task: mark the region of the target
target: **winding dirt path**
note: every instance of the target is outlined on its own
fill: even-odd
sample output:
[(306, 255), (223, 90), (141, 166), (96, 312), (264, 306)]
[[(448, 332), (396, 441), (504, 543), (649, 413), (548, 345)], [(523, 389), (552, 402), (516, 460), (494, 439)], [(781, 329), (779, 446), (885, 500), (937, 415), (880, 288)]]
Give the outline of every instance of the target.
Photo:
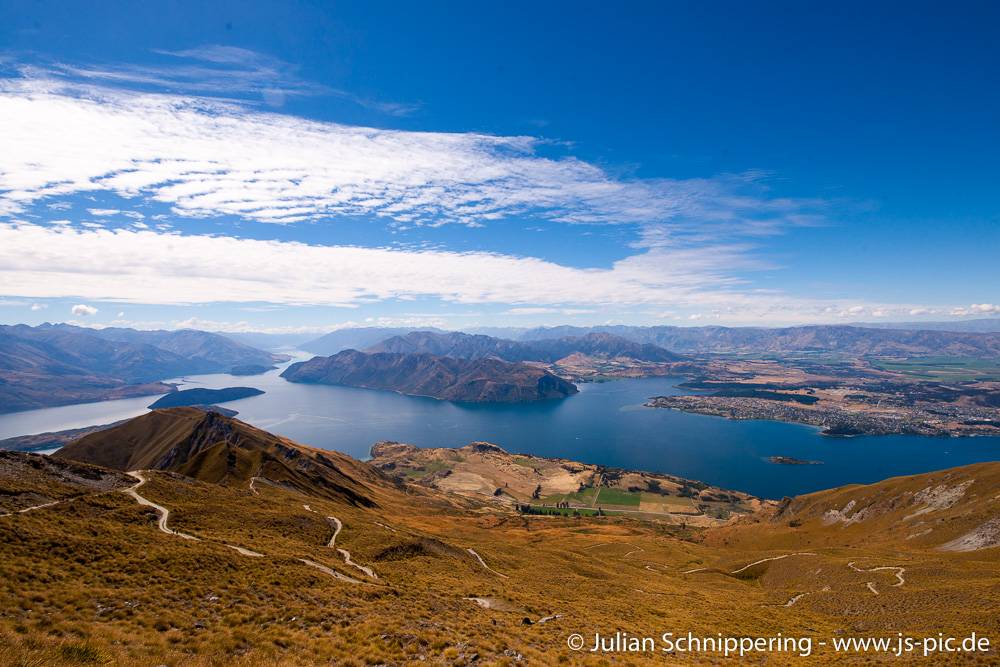
[(364, 585), (368, 583), (343, 574), (326, 566), (311, 560), (303, 558), (299, 558), (298, 560), (329, 575), (334, 577), (339, 580), (354, 584)]
[[(136, 490), (148, 481), (143, 471), (131, 471), (126, 474), (138, 480), (136, 484), (122, 491), (133, 498), (141, 505), (151, 507), (159, 514), (158, 525), (159, 530), (167, 534), (174, 535), (189, 540), (202, 541), (198, 538), (172, 529), (167, 524), (170, 512), (167, 508), (151, 501), (139, 494)], [(247, 557), (264, 558), (264, 554), (242, 547), (225, 543), (221, 544)]]
[(471, 548), (467, 548), (466, 551), (474, 557), (484, 569), (502, 578), (506, 579), (510, 578), (506, 575), (498, 572), (487, 565), (482, 558), (476, 551)]
[(341, 531), (343, 526), (341, 521), (337, 518), (333, 516), (326, 517), (333, 522), (335, 526), (335, 530), (332, 536), (327, 545), (328, 548), (335, 548), (336, 539)]
[(369, 577), (378, 580), (377, 574), (369, 567), (358, 564), (352, 560), (350, 552), (345, 549), (336, 547), (336, 539), (343, 527), (342, 522), (337, 517), (329, 516), (326, 518), (330, 520), (335, 524), (335, 531), (327, 546), (336, 549), (337, 553), (341, 556), (346, 564), (355, 568), (364, 573)]
[(797, 552), (795, 553), (785, 554), (780, 556), (765, 558), (748, 564), (738, 569), (731, 572), (730, 574), (737, 574), (746, 570), (756, 565), (766, 562), (780, 560), (794, 556), (816, 556), (817, 554), (810, 552)]
[(57, 500), (25, 508), (8, 513), (0, 514), (0, 518), (5, 517), (13, 516), (17, 514), (21, 514), (56, 505), (67, 501), (65, 500)]
[(232, 549), (245, 556), (254, 557), (263, 557), (265, 554), (260, 553), (234, 545), (225, 544), (227, 545), (224, 545)]
[[(327, 544), (328, 548), (335, 549), (347, 565), (354, 567), (373, 579), (378, 579), (377, 574), (370, 568), (352, 561), (350, 552), (345, 549), (336, 547), (336, 540), (343, 527), (342, 523), (336, 516), (325, 517), (334, 524), (335, 528), (333, 535)], [(304, 558), (299, 558), (298, 560), (342, 581), (354, 584), (367, 584), (371, 583), (348, 576), (318, 562)], [(246, 556), (261, 557), (265, 554), (263, 554), (232, 545), (225, 545)], [(268, 484), (274, 484), (269, 480), (255, 475), (251, 480), (249, 489), (256, 495), (260, 495), (254, 484), (259, 480)], [(314, 514), (319, 513), (308, 504), (302, 504), (303, 509)]]
[(814, 592), (806, 592), (795, 595), (782, 605), (783, 607), (788, 608), (794, 606), (798, 601), (807, 596), (817, 593), (829, 592), (831, 590), (830, 586), (824, 586), (824, 588)]
[(196, 541), (200, 541), (199, 538), (169, 528), (167, 524), (170, 512), (168, 509), (145, 498), (138, 494), (137, 489), (144, 485), (148, 480), (144, 475), (143, 471), (129, 471), (127, 474), (137, 480), (136, 484), (123, 490), (124, 493), (134, 498), (140, 505), (151, 507), (159, 514), (158, 525), (159, 530), (167, 534), (175, 535), (184, 539)]
[[(890, 570), (894, 571), (898, 582), (891, 585), (894, 587), (900, 587), (904, 585), (906, 581), (903, 575), (906, 572), (905, 568), (898, 566), (881, 566), (868, 569), (862, 569), (855, 566), (856, 561), (852, 561), (847, 564), (849, 568), (857, 572), (867, 573)], [(869, 589), (874, 587), (869, 582)], [(878, 592), (873, 590), (876, 595)]]

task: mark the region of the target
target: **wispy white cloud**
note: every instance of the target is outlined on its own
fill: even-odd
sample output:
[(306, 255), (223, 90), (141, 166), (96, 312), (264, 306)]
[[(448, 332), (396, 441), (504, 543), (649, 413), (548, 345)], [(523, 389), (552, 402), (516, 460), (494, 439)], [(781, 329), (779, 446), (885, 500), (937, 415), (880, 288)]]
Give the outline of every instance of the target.
[(0, 144), (0, 210), (16, 211), (32, 201), (73, 193), (103, 191), (170, 204), (178, 215), (197, 217), (231, 215), (262, 222), (285, 223), (341, 216), (376, 215), (402, 225), (460, 223), (475, 225), (522, 214), (569, 223), (638, 223), (644, 226), (640, 247), (675, 245), (683, 239), (703, 240), (723, 235), (772, 233), (778, 227), (814, 221), (823, 202), (768, 198), (755, 176), (725, 176), (714, 179), (618, 180), (596, 166), (572, 157), (542, 157), (545, 142), (532, 137), (400, 131), (348, 126), (262, 112), (237, 103), (73, 85), (51, 79), (20, 78), (0, 81)]
[(50, 77), (69, 82), (83, 82), (152, 91), (262, 101), (270, 107), (282, 107), (288, 98), (310, 96), (336, 97), (381, 113), (394, 116), (408, 115), (420, 107), (416, 104), (384, 101), (300, 78), (298, 67), (280, 59), (257, 51), (225, 45), (205, 45), (181, 50), (153, 50), (164, 59), (154, 64), (107, 63), (77, 64), (53, 62), (20, 66), (20, 71), (30, 77)]
[(880, 310), (888, 314), (905, 313), (919, 304), (867, 304), (795, 298), (780, 293), (744, 290), (736, 281), (713, 283), (710, 276), (721, 275), (732, 259), (724, 247), (710, 253), (654, 248), (604, 269), (579, 269), (535, 258), (491, 253), (328, 246), (205, 235), (183, 235), (131, 229), (86, 229), (0, 222), (0, 294), (30, 299), (55, 297), (154, 304), (190, 304), (220, 302), (295, 304), (352, 307), (393, 299), (434, 298), (458, 304), (503, 304), (527, 314), (533, 308), (550, 308), (567, 313), (646, 304), (696, 310), (707, 318), (731, 321), (824, 321), (848, 315), (858, 317)]
[[(788, 228), (821, 223), (825, 201), (771, 197), (759, 172), (695, 179), (622, 179), (573, 156), (551, 157), (552, 146), (535, 137), (401, 131), (348, 126), (263, 112), (254, 104), (205, 97), (221, 69), (231, 90), (264, 90), (269, 77), (285, 82), (280, 94), (312, 94), (317, 92), (282, 63), (233, 47), (205, 47), (162, 55), (201, 64), (153, 68), (86, 68), (63, 66), (57, 72), (0, 81), (0, 217), (10, 221), (0, 224), (0, 293), (29, 299), (55, 297), (160, 304), (186, 304), (218, 301), (357, 306), (381, 300), (429, 297), (462, 304), (504, 304), (509, 315), (589, 315), (599, 308), (648, 304), (676, 319), (785, 322), (892, 316), (932, 310), (921, 304), (878, 304), (856, 299), (808, 299), (753, 289), (746, 275), (774, 267), (756, 256), (754, 242)], [(39, 201), (59, 211), (70, 207), (60, 196), (111, 193), (140, 205), (168, 204), (175, 215), (196, 218), (229, 215), (252, 221), (287, 224), (349, 216), (377, 216), (397, 226), (457, 224), (477, 226), (516, 216), (532, 216), (542, 224), (633, 225), (638, 232), (627, 257), (606, 268), (578, 268), (536, 258), (496, 253), (324, 246), (217, 236), (174, 234), (162, 213), (151, 216), (157, 231), (148, 228), (140, 211), (93, 207), (92, 216), (128, 215), (133, 228), (112, 230), (94, 222), (48, 221), (46, 226), (21, 222)], [(989, 303), (954, 308), (955, 315), (995, 312)]]

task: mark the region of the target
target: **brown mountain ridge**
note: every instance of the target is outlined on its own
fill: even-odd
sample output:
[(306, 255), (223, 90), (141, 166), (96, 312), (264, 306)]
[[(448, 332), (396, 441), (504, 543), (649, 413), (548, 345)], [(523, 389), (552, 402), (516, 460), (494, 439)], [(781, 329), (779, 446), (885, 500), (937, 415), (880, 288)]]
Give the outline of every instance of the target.
[(85, 462), (122, 471), (145, 470), (169, 471), (210, 483), (244, 487), (258, 478), (312, 495), (347, 501), (363, 506), (373, 506), (372, 485), (388, 485), (387, 481), (370, 467), (336, 452), (309, 448), (213, 411), (190, 407), (179, 407), (153, 411), (112, 428), (87, 435), (59, 450), (55, 457)]

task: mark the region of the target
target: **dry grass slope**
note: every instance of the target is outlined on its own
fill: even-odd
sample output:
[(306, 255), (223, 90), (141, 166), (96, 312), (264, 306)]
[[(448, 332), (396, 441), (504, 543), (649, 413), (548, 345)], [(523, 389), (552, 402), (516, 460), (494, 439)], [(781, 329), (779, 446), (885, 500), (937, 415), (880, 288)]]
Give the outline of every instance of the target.
[[(157, 530), (157, 512), (116, 491), (78, 489), (70, 501), (0, 519), (0, 664), (243, 665), (486, 664), (491, 665), (719, 663), (717, 656), (641, 655), (613, 659), (572, 652), (565, 646), (568, 633), (621, 630), (638, 635), (668, 631), (713, 634), (816, 636), (979, 632), (1000, 640), (1000, 571), (996, 546), (965, 552), (941, 551), (940, 545), (974, 527), (996, 510), (998, 463), (815, 494), (725, 527), (701, 529), (627, 517), (577, 518), (523, 516), (480, 500), (414, 484), (398, 486), (363, 463), (324, 453), (372, 504), (304, 485), (320, 454), (276, 438), (272, 444), (299, 450), (258, 472), (240, 463), (248, 445), (221, 442), (238, 457), (234, 466), (171, 464), (206, 477), (200, 480), (172, 470), (150, 472), (139, 493), (170, 511), (170, 528), (199, 538), (189, 541)], [(0, 475), (0, 483), (9, 499), (29, 493), (43, 495), (72, 463), (56, 461), (52, 468), (30, 467), (32, 475)], [(155, 429), (141, 423), (162, 456), (165, 434), (200, 433), (179, 412)], [(218, 462), (219, 441), (183, 450)], [(916, 520), (932, 528), (932, 539), (906, 539)], [(865, 507), (878, 507), (849, 525), (831, 511), (850, 517)], [(767, 664), (802, 662), (786, 655), (773, 655)], [(957, 500), (947, 491), (974, 478)], [(91, 476), (115, 476), (115, 472), (89, 467)], [(997, 662), (995, 653), (978, 657), (982, 665)], [(75, 451), (99, 452), (93, 440)], [(0, 469), (23, 465), (5, 456)], [(866, 663), (873, 659), (861, 656), (842, 661)], [(290, 477), (272, 480), (269, 469)], [(328, 546), (339, 524), (335, 548)]]

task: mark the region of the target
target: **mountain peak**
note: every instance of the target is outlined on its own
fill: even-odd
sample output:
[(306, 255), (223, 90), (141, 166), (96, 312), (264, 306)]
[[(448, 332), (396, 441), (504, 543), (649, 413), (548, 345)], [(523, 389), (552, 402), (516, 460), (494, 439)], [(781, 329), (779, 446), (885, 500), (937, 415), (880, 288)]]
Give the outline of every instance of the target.
[(248, 485), (253, 478), (262, 478), (270, 482), (315, 495), (336, 498), (363, 506), (374, 506), (373, 489), (387, 483), (382, 475), (367, 465), (335, 452), (309, 448), (214, 411), (188, 407), (156, 410), (113, 428), (88, 435), (66, 446), (57, 453), (59, 457), (126, 471), (150, 469), (172, 471), (207, 482), (236, 486)]

